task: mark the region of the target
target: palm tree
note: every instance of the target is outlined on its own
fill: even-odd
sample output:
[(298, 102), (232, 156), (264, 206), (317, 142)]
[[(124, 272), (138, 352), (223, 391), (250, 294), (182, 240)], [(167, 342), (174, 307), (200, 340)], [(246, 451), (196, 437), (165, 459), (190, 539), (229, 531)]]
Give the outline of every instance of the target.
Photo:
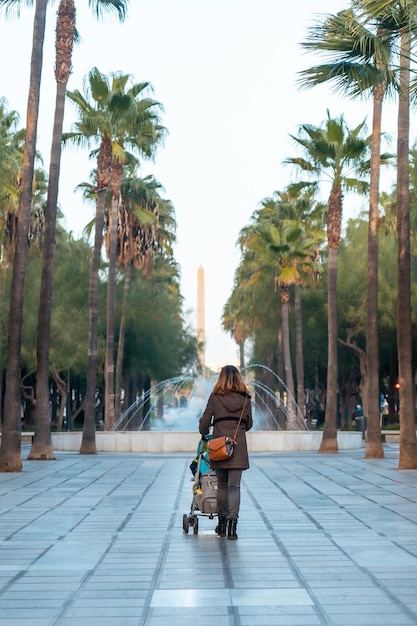
[(395, 78), (390, 66), (391, 54), (391, 40), (390, 33), (380, 26), (375, 33), (361, 24), (353, 10), (349, 9), (329, 17), (321, 24), (311, 29), (309, 39), (303, 45), (307, 50), (324, 54), (327, 58), (327, 63), (318, 65), (301, 72), (300, 82), (302, 86), (309, 87), (328, 82), (334, 83), (335, 91), (352, 98), (372, 93), (373, 99), (372, 140), (371, 147), (368, 237), (368, 273), (366, 351), (366, 386), (368, 427), (366, 458), (383, 458), (383, 452), (379, 416), (378, 302), (378, 214), (382, 107), (384, 95), (388, 92)]
[[(100, 143), (97, 155), (97, 168), (95, 173), (96, 193), (96, 212), (94, 226), (94, 242), (89, 281), (89, 294), (88, 299), (89, 319), (88, 357), (86, 390), (84, 402), (84, 413), (83, 436), (80, 450), (81, 454), (96, 454), (95, 431), (95, 398), (97, 379), (98, 353), (97, 345), (98, 303), (97, 299), (99, 278), (99, 273), (105, 216), (105, 205), (107, 191), (110, 183), (112, 152), (111, 125), (107, 126), (105, 113), (101, 111), (100, 103), (107, 100), (109, 92), (107, 80), (95, 67), (89, 74), (85, 90), (85, 97), (78, 91), (67, 93), (69, 99), (78, 107), (79, 119), (75, 126), (75, 131), (64, 134), (63, 139), (68, 142), (83, 145), (99, 139)], [(93, 103), (88, 102), (91, 96)]]
[(412, 325), (411, 292), (410, 221), (409, 155), (410, 105), (409, 91), (410, 87), (410, 70), (411, 36), (409, 31), (410, 17), (407, 12), (403, 12), (400, 2), (400, 60), (399, 95), (397, 137), (397, 210), (398, 270), (397, 333), (399, 375), (400, 417), (400, 446), (399, 469), (417, 469), (417, 443), (415, 417), (415, 387), (412, 364), (412, 344), (413, 340)]
[(397, 204), (398, 274), (397, 333), (399, 380), (400, 386), (399, 391), (401, 416), (400, 425), (400, 444), (399, 467), (403, 469), (417, 469), (417, 442), (415, 420), (415, 388), (412, 367), (412, 336), (410, 258), (410, 204), (409, 171), (410, 90), (411, 76), (410, 72), (412, 45), (415, 41), (417, 32), (417, 11), (415, 2), (410, 0), (358, 0), (358, 4), (364, 11), (364, 16), (371, 20), (382, 20), (399, 42), (398, 48), (399, 68), (397, 143)]
[[(26, 136), (19, 209), (18, 229), (15, 261), (13, 271), (12, 293), (10, 302), (7, 362), (6, 390), (4, 407), (8, 414), (3, 427), (3, 435), (0, 450), (0, 471), (21, 471), (20, 430), (20, 355), (23, 318), (23, 297), (27, 255), (26, 239), (27, 239), (35, 155), (39, 100), (43, 55), (43, 47), (46, 19), (47, 0), (36, 0), (29, 94), (27, 114)], [(127, 0), (93, 0), (90, 4), (94, 9), (97, 16), (101, 15), (106, 8), (115, 10), (120, 16), (124, 16)], [(14, 9), (19, 13), (20, 5), (25, 4), (32, 5), (32, 0), (0, 0), (0, 8), (4, 7), (10, 12)]]
[(10, 213), (16, 213), (18, 208), (19, 192), (18, 187), (23, 157), (24, 138), (25, 134), (24, 130), (18, 130), (19, 117), (17, 111), (7, 111), (6, 102), (4, 98), (0, 98), (0, 233), (3, 238), (2, 245), (7, 242), (3, 239), (7, 234), (6, 226), (8, 221), (8, 217)]
[(166, 131), (159, 123), (158, 109), (162, 106), (152, 99), (144, 97), (144, 90), (149, 85), (137, 84), (125, 90), (130, 76), (119, 74), (113, 74), (112, 90), (115, 97), (122, 101), (124, 110), (122, 118), (113, 127), (114, 133), (112, 159), (111, 194), (111, 210), (109, 215), (108, 242), (108, 250), (109, 262), (108, 271), (107, 314), (105, 370), (105, 429), (109, 430), (115, 424), (115, 393), (114, 338), (116, 295), (118, 223), (119, 208), (121, 204), (121, 187), (124, 169), (126, 165), (136, 161), (136, 157), (127, 151), (127, 147), (139, 152), (141, 156), (148, 158), (152, 157), (158, 144), (162, 139)]
[(19, 117), (17, 111), (7, 111), (5, 99), (0, 98), (0, 237), (1, 259), (0, 298), (2, 299), (2, 292), (5, 271), (8, 265), (12, 262), (15, 250), (16, 238), (17, 215), (19, 200), (19, 183), (22, 166), (25, 131), (17, 128)]
[(49, 355), (52, 291), (53, 270), (55, 246), (55, 235), (61, 149), (61, 142), (64, 111), (65, 93), (71, 67), (72, 47), (75, 30), (75, 8), (73, 0), (67, 0), (60, 3), (58, 12), (56, 38), (56, 59), (55, 74), (57, 86), (54, 126), (52, 142), (46, 215), (46, 222), (44, 239), (42, 275), (38, 317), (36, 393), (35, 433), (28, 459), (33, 460), (48, 460), (55, 459), (51, 440), (49, 413)]
[[(79, 118), (73, 131), (64, 135), (64, 140), (79, 145), (100, 145), (97, 152), (95, 242), (90, 276), (89, 299), (89, 337), (87, 383), (84, 405), (84, 419), (83, 436), (80, 453), (85, 454), (95, 453), (95, 396), (97, 376), (97, 298), (98, 276), (103, 236), (106, 196), (112, 184), (112, 173), (115, 168), (120, 169), (117, 162), (113, 157), (119, 155), (127, 160), (129, 156), (120, 141), (125, 139), (123, 129), (129, 129), (133, 136), (127, 138), (129, 143), (135, 143), (134, 133), (142, 154), (152, 156), (153, 151), (152, 139), (156, 139), (149, 128), (149, 123), (158, 119), (152, 110), (160, 108), (160, 104), (148, 98), (139, 98), (150, 88), (148, 83), (135, 84), (124, 94), (128, 76), (117, 74), (107, 77), (94, 67), (89, 74), (86, 82), (84, 95), (78, 91), (68, 92), (68, 97), (77, 106)], [(113, 241), (112, 252), (114, 269), (116, 262), (118, 196), (114, 201), (115, 216), (112, 223), (116, 229), (116, 236)], [(118, 195), (117, 190), (113, 184), (113, 195)], [(109, 375), (110, 383), (114, 380)], [(164, 132), (158, 127), (158, 132)]]
[(364, 179), (351, 176), (356, 173), (363, 174), (369, 149), (369, 139), (362, 137), (364, 121), (352, 130), (348, 128), (342, 115), (337, 119), (332, 119), (328, 110), (326, 122), (320, 127), (304, 124), (299, 127), (299, 137), (291, 136), (303, 150), (305, 158), (296, 157), (286, 159), (284, 163), (293, 165), (302, 172), (317, 179), (324, 175), (330, 183), (331, 188), (328, 203), (327, 226), (328, 256), (328, 348), (327, 393), (324, 431), (319, 451), (323, 453), (334, 453), (338, 451), (337, 436), (337, 399), (338, 377), (337, 350), (337, 254), (340, 243), (343, 201), (343, 190), (349, 191), (354, 190), (364, 194), (368, 189), (368, 184)]
[[(0, 239), (1, 258), (0, 279), (0, 301), (3, 303), (5, 278), (7, 268), (13, 258), (14, 252), (16, 227), (15, 227), (19, 196), (18, 184), (22, 165), (24, 132), (16, 130), (19, 119), (17, 111), (7, 111), (5, 99), (0, 99)], [(0, 371), (6, 370), (3, 364), (4, 344), (3, 316), (0, 315)], [(0, 398), (3, 398), (3, 376), (0, 377)], [(2, 401), (0, 407), (0, 425), (2, 422)]]
[(172, 244), (174, 240), (175, 220), (173, 216), (173, 207), (170, 201), (162, 199), (159, 193), (163, 186), (151, 176), (143, 178), (130, 178), (122, 180), (122, 203), (119, 213), (118, 267), (124, 270), (124, 281), (123, 298), (121, 311), (115, 375), (115, 422), (120, 418), (120, 400), (127, 306), (132, 268), (136, 268), (146, 277), (150, 278), (153, 274), (154, 256), (168, 250), (168, 257), (172, 258)]
[[(256, 212), (256, 222), (247, 241), (248, 249), (254, 251), (256, 255), (258, 269), (252, 276), (252, 282), (257, 280), (260, 273), (265, 271), (266, 267), (273, 269), (271, 279), (275, 275), (275, 282), (280, 289), (281, 299), (282, 333), (285, 379), (290, 398), (288, 403), (289, 413), (288, 429), (297, 426), (304, 429), (304, 423), (294, 405), (295, 397), (295, 390), (290, 345), (289, 304), (292, 285), (298, 285), (305, 284), (311, 278), (313, 266), (317, 270), (317, 265), (314, 260), (316, 250), (320, 240), (317, 236), (313, 238), (307, 235), (304, 223), (296, 220), (288, 219), (288, 208), (283, 201), (269, 198), (262, 201), (262, 208)], [(282, 198), (286, 194), (277, 194)]]
[[(304, 190), (303, 185), (289, 184), (284, 192), (276, 192), (277, 199), (283, 217), (295, 224), (303, 223), (303, 238), (308, 238), (310, 247), (315, 242), (316, 248), (308, 251), (312, 258), (318, 265), (320, 258), (320, 247), (324, 239), (325, 209), (321, 203), (313, 203), (314, 190), (310, 189)], [(316, 283), (319, 273), (313, 266), (310, 272), (305, 276), (300, 272), (294, 285), (294, 308), (296, 331), (296, 367), (297, 389), (297, 403), (300, 409), (304, 411), (305, 403), (305, 392), (304, 369), (302, 308), (301, 289)]]
[(237, 345), (239, 350), (239, 367), (242, 371), (245, 366), (245, 343), (250, 335), (251, 323), (251, 319), (244, 314), (247, 309), (245, 305), (247, 297), (246, 290), (236, 281), (236, 285), (231, 295), (223, 308), (222, 317), (222, 324), (225, 331), (230, 333)]
[[(61, 0), (58, 9), (56, 33), (56, 56), (55, 75), (57, 87), (54, 123), (51, 152), (44, 246), (40, 301), (39, 306), (37, 344), (37, 366), (36, 389), (37, 402), (34, 440), (29, 456), (30, 460), (43, 459), (53, 459), (54, 455), (51, 440), (49, 421), (49, 356), (53, 271), (55, 248), (56, 211), (59, 185), (62, 134), (66, 89), (72, 66), (72, 50), (75, 33), (75, 0)], [(127, 2), (120, 0), (96, 0), (90, 4), (99, 15), (105, 10), (116, 10), (121, 21), (125, 18)]]
[[(281, 309), (280, 300), (272, 289), (276, 264), (274, 257), (272, 265), (268, 265), (270, 258), (262, 260), (262, 267), (260, 263), (259, 254), (249, 247), (255, 226), (256, 212), (251, 218), (253, 223), (241, 229), (238, 240), (241, 253), (241, 260), (235, 272), (233, 290), (224, 307), (222, 317), (223, 328), (230, 333), (235, 340), (239, 348), (240, 366), (243, 370), (246, 366), (244, 349), (247, 340), (251, 340), (251, 353), (249, 360), (256, 363), (265, 363), (273, 372), (276, 368), (275, 363), (277, 348), (277, 336), (281, 321)], [(257, 407), (264, 418), (262, 429), (274, 429), (278, 426), (274, 417), (277, 406), (276, 400), (268, 394), (261, 391), (257, 398)], [(256, 368), (255, 373), (256, 380), (264, 390), (264, 384), (270, 389), (274, 388), (275, 382), (274, 376), (267, 384), (264, 368)], [(270, 409), (265, 413), (265, 406)], [(283, 372), (280, 380), (284, 380)]]
[[(38, 117), (43, 50), (46, 16), (47, 0), (36, 0), (36, 6), (34, 22), (29, 92), (27, 110), (26, 129), (21, 180), (21, 191), (19, 201), (16, 248), (14, 257), (12, 282), (9, 311), (6, 380), (4, 404), (4, 414), (0, 453), (0, 471), (7, 472), (21, 471), (22, 467), (21, 451), (20, 400), (20, 358), (23, 322), (23, 303), (28, 244), (28, 237), (31, 207)], [(17, 4), (12, 0), (0, 0), (0, 7), (10, 7)]]

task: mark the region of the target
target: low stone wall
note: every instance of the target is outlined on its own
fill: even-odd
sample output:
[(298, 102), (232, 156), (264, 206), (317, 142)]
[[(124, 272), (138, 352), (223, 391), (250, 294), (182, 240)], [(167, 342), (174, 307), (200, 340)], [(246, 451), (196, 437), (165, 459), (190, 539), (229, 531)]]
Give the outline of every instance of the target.
[(390, 430), (382, 430), (381, 432), (384, 444), (385, 443), (399, 443), (400, 437), (400, 431)]
[[(98, 452), (166, 453), (186, 452), (191, 453), (196, 451), (200, 437), (198, 433), (193, 432), (157, 431), (131, 432), (96, 432), (96, 446)], [(323, 433), (315, 431), (302, 432), (292, 431), (254, 431), (247, 433), (248, 447), (250, 452), (279, 452), (302, 451), (318, 451)], [(81, 432), (65, 432), (61, 433), (52, 433), (52, 444), (55, 451), (79, 451), (82, 437)], [(338, 444), (339, 450), (347, 450), (361, 448), (363, 444), (361, 432), (338, 432)]]

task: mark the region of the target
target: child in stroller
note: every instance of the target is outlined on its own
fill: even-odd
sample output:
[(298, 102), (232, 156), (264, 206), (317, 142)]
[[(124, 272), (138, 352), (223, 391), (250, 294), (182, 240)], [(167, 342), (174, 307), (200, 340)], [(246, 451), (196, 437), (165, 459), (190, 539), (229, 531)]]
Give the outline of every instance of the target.
[(212, 520), (217, 513), (217, 478), (215, 472), (211, 470), (208, 456), (207, 441), (211, 435), (207, 435), (199, 441), (196, 456), (191, 463), (190, 468), (194, 476), (192, 488), (193, 496), (189, 515), (183, 514), (183, 530), (187, 535), (191, 526), (194, 534), (198, 534), (198, 516), (200, 515), (208, 517)]

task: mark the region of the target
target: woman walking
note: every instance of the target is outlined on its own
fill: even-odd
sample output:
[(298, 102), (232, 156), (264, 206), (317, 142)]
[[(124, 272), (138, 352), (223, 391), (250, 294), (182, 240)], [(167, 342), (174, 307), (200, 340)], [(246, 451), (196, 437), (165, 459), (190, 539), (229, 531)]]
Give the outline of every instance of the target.
[(216, 530), (218, 535), (233, 540), (237, 539), (236, 529), (240, 505), (240, 486), (243, 469), (249, 469), (249, 462), (246, 438), (246, 431), (250, 430), (253, 424), (250, 397), (248, 390), (237, 368), (231, 365), (226, 365), (222, 369), (211, 393), (205, 410), (199, 422), (199, 432), (203, 436), (208, 434), (211, 426), (213, 425), (213, 437), (227, 436), (234, 439), (236, 427), (241, 416), (239, 428), (237, 433), (233, 456), (224, 461), (212, 461), (211, 464), (216, 473), (218, 483), (217, 502), (218, 523)]

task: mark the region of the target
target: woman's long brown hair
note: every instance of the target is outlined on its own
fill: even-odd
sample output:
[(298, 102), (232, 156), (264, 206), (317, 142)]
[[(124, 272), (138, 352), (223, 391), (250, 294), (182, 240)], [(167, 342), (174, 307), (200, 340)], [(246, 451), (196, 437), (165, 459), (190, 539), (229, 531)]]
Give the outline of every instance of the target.
[(249, 395), (247, 387), (243, 380), (241, 375), (236, 367), (232, 365), (226, 365), (221, 370), (217, 381), (213, 389), (214, 394), (224, 395), (231, 392), (237, 392)]

